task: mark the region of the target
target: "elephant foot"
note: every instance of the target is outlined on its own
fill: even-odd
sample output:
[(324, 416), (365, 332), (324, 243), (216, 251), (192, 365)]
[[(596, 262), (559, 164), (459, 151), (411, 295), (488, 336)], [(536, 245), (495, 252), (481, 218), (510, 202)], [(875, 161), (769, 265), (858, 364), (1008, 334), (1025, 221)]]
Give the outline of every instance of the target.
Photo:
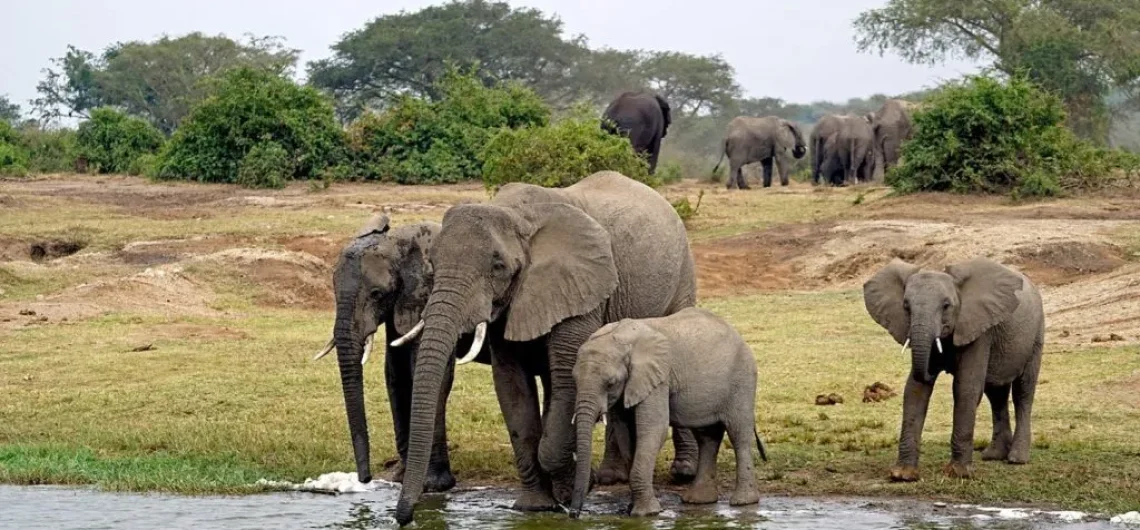
[(564, 475), (560, 476), (551, 477), (552, 490), (554, 502), (564, 505), (569, 505), (572, 498), (574, 487), (574, 479), (573, 475)]
[(630, 511), (630, 515), (636, 517), (642, 517), (656, 515), (662, 512), (662, 508), (659, 501), (654, 497), (649, 497), (648, 499), (636, 501)]
[(692, 462), (688, 460), (679, 460), (674, 461), (670, 469), (671, 479), (674, 484), (687, 484), (692, 482), (696, 477), (696, 465)]
[(429, 492), (444, 492), (450, 490), (456, 486), (456, 479), (449, 468), (444, 468), (439, 470), (429, 470), (428, 474), (425, 478), (424, 491)]
[(716, 503), (719, 497), (719, 493), (716, 483), (712, 480), (699, 482), (690, 487), (682, 496), (682, 501), (689, 504), (709, 504)]
[(890, 472), (890, 480), (896, 482), (914, 482), (919, 480), (920, 474), (918, 467), (909, 465), (895, 465)]
[(1007, 437), (1003, 439), (997, 439), (991, 442), (989, 446), (983, 451), (981, 457), (983, 461), (997, 461), (1006, 460), (1010, 452), (1011, 442)]
[(755, 488), (747, 488), (749, 489), (735, 491), (731, 497), (729, 502), (731, 506), (741, 506), (757, 504), (759, 501), (759, 494)]
[(967, 479), (972, 478), (973, 474), (973, 465), (968, 463), (964, 464), (962, 463), (950, 462), (943, 467), (943, 473), (950, 478)]
[(527, 490), (519, 494), (513, 506), (514, 510), (525, 512), (534, 512), (557, 511), (560, 507), (554, 500), (549, 493), (543, 492), (531, 491)]
[(613, 465), (603, 466), (596, 474), (598, 484), (603, 486), (628, 483), (628, 472), (614, 463)]
[(1015, 447), (1010, 451), (1005, 460), (1011, 464), (1023, 465), (1028, 463), (1030, 459), (1028, 447)]

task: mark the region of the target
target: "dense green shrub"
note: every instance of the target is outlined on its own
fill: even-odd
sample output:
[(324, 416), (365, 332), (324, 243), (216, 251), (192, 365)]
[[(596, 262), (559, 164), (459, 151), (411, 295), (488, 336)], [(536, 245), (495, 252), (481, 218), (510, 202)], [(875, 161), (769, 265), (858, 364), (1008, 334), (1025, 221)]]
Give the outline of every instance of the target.
[(253, 147), (242, 160), (238, 170), (237, 183), (248, 188), (283, 188), (295, 170), (292, 164), (289, 154), (283, 147), (275, 142), (263, 142)]
[(126, 115), (116, 110), (104, 107), (95, 109), (90, 113), (90, 118), (79, 125), (76, 138), (79, 153), (100, 173), (122, 173), (127, 171), (136, 158), (144, 154), (157, 152), (162, 146), (165, 137), (158, 130), (144, 120)]
[(290, 178), (307, 178), (319, 176), (323, 169), (340, 161), (344, 152), (344, 133), (335, 120), (332, 104), (314, 88), (299, 86), (288, 79), (269, 72), (247, 68), (237, 68), (218, 78), (209, 80), (209, 96), (194, 107), (173, 135), (159, 162), (158, 174), (160, 178), (187, 179), (205, 182), (237, 182), (243, 162), (252, 149), (263, 142), (274, 142), (287, 153), (291, 169)]
[(600, 126), (600, 120), (593, 112), (583, 108), (548, 126), (501, 130), (487, 145), (482, 155), (484, 184), (487, 188), (494, 190), (509, 182), (526, 182), (547, 187), (566, 187), (597, 171), (612, 170), (653, 186), (660, 185), (660, 180), (648, 174), (648, 165), (645, 159), (635, 153), (628, 139), (604, 132)]
[(0, 120), (0, 176), (25, 176), (27, 172), (27, 153), (19, 144), (19, 136), (16, 130), (6, 121)]
[(904, 163), (892, 169), (885, 181), (899, 191), (939, 191), (997, 193), (1010, 193), (1016, 196), (1050, 196), (1059, 194), (1065, 187), (1087, 187), (1130, 163), (1125, 155), (1112, 155), (1077, 138), (1063, 126), (1065, 115), (1061, 100), (1020, 77), (1003, 81), (976, 75), (946, 86), (928, 99), (924, 109), (914, 114), (915, 135), (903, 148)]
[(70, 129), (46, 129), (32, 125), (22, 126), (19, 132), (20, 138), (19, 142), (27, 154), (28, 158), (28, 170), (37, 173), (58, 173), (74, 171), (76, 161), (80, 154), (77, 131)]
[(406, 184), (425, 184), (448, 183), (481, 178), (482, 165), (479, 156), (488, 140), (500, 129), (545, 125), (549, 120), (550, 111), (533, 91), (514, 83), (487, 87), (474, 75), (452, 70), (436, 85), (441, 97), (436, 102), (405, 95), (383, 114), (365, 114), (350, 127), (349, 142), (353, 157), (362, 178), (388, 180)]

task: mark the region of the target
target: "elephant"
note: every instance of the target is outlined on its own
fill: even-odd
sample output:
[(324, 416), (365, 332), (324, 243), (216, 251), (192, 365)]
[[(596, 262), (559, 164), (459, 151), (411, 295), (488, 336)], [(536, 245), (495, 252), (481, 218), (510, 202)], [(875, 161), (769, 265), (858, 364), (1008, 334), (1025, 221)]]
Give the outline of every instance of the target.
[(880, 174), (885, 174), (900, 161), (902, 145), (912, 137), (913, 131), (909, 108), (911, 104), (905, 101), (894, 99), (889, 99), (875, 112), (869, 115), (875, 137), (875, 151), (876, 161), (874, 178), (878, 179)]
[(874, 131), (869, 116), (839, 115), (826, 115), (813, 128), (810, 138), (812, 149), (812, 184), (819, 184), (823, 179), (834, 185), (852, 184), (862, 181), (869, 181), (873, 178), (875, 157), (874, 150)]
[[(567, 188), (553, 189), (518, 182), (502, 186), (489, 204), (460, 204), (447, 209), (430, 256), (435, 280), (419, 327), (421, 339), (414, 372), (408, 463), (395, 517), (400, 526), (411, 522), (422, 490), (441, 386), (458, 335), (473, 331), (490, 342), (494, 385), (513, 449), (516, 467), (523, 486), (513, 507), (521, 511), (551, 511), (568, 502), (573, 488), (575, 432), (570, 423), (576, 395), (572, 372), (581, 344), (602, 325), (622, 319), (664, 316), (695, 305), (696, 285), (693, 260), (684, 224), (666, 199), (649, 187), (612, 170), (593, 173)], [(675, 474), (693, 474), (697, 448), (692, 433), (674, 429)], [(629, 466), (612, 457), (604, 465), (624, 473)], [(544, 386), (545, 403), (540, 417), (536, 377)], [(360, 469), (361, 476), (368, 478), (366, 467)]]
[(601, 327), (583, 345), (573, 372), (577, 390), (574, 420), (577, 430), (576, 477), (570, 512), (572, 519), (579, 515), (589, 485), (593, 427), (600, 418), (624, 416), (628, 425), (634, 425), (636, 444), (630, 482), (633, 516), (655, 515), (662, 510), (653, 490), (653, 477), (656, 460), (669, 426), (691, 428), (698, 434), (699, 460), (696, 482), (682, 495), (683, 502), (699, 504), (715, 503), (718, 499), (716, 469), (718, 452), (726, 429), (736, 456), (736, 487), (729, 503), (734, 506), (754, 504), (759, 501), (751, 456), (753, 436), (764, 460), (768, 457), (755, 427), (756, 361), (751, 349), (735, 329), (715, 313), (692, 306), (665, 317), (623, 320)]
[[(390, 229), (388, 216), (382, 214), (373, 217), (342, 250), (333, 274), (336, 313), (333, 337), (314, 359), (320, 359), (336, 347), (349, 427), (358, 471), (369, 469), (369, 440), (363, 393), (363, 366), (370, 352), (374, 335), (383, 322), (386, 337), (394, 338), (413, 329), (419, 320), (432, 288), (432, 274), (428, 254), (440, 230), (440, 224), (427, 222)], [(401, 482), (407, 459), (413, 370), (418, 341), (413, 339), (406, 342), (395, 341), (385, 347), (385, 379), (394, 427), (395, 443), (400, 461), (391, 479)], [(445, 380), (440, 389), (434, 437), (431, 443), (431, 455), (424, 487), (430, 491), (446, 491), (455, 486), (455, 479), (450, 467), (446, 428), (446, 403), (451, 390), (453, 367), (449, 365)], [(469, 353), (475, 336), (468, 334), (457, 340), (455, 353)], [(476, 361), (490, 365), (489, 347), (473, 351)], [(370, 479), (366, 473), (358, 476), (363, 480)]]
[[(1004, 460), (1012, 464), (1028, 463), (1031, 443), (1031, 413), (1042, 356), (1045, 329), (1042, 301), (1039, 291), (1024, 275), (986, 258), (976, 258), (947, 266), (944, 271), (921, 270), (918, 266), (895, 259), (864, 284), (864, 301), (869, 314), (905, 349), (911, 347), (911, 370), (905, 386), (898, 459), (890, 474), (892, 481), (918, 481), (921, 433), (935, 381), (941, 371), (953, 374), (953, 422), (950, 463), (943, 470), (951, 477), (967, 478), (973, 475), (974, 426), (977, 408), (984, 392), (991, 405), (993, 420), (993, 438), (981, 457), (985, 460)], [(1017, 430), (1011, 433), (1008, 405), (1012, 389)]]
[(801, 129), (797, 124), (775, 116), (759, 117), (740, 116), (733, 119), (727, 127), (722, 154), (713, 170), (715, 175), (727, 154), (730, 164), (727, 188), (750, 189), (743, 175), (743, 166), (760, 161), (763, 168), (763, 187), (771, 187), (773, 163), (778, 165), (781, 186), (789, 185), (788, 174), (792, 164), (792, 158), (800, 159), (806, 154), (807, 149)]
[(648, 157), (649, 173), (654, 175), (662, 140), (666, 135), (671, 122), (671, 107), (662, 96), (648, 91), (625, 91), (612, 101), (603, 112), (602, 128), (607, 132), (627, 137), (636, 152)]

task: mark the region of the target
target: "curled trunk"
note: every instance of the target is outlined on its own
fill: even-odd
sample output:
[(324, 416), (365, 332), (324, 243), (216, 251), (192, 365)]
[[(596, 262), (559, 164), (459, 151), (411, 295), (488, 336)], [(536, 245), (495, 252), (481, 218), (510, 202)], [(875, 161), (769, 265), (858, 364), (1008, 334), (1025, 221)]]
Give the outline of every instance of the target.
[(353, 325), (353, 314), (359, 289), (358, 280), (348, 279), (339, 289), (337, 297), (337, 311), (334, 329), (334, 336), (347, 417), (359, 481), (366, 483), (371, 481), (370, 464), (370, 447), (363, 392), (363, 369), (361, 362), (363, 351), (363, 337), (358, 337)]

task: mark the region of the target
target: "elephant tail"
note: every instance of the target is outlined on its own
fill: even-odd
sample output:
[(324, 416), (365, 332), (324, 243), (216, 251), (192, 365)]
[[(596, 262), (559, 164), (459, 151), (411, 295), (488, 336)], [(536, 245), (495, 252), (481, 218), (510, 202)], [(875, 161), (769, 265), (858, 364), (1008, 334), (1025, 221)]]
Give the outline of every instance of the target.
[(757, 447), (760, 455), (764, 462), (768, 461), (766, 446), (754, 426), (754, 435), (757, 443)]
[(717, 163), (710, 174), (715, 176), (717, 174), (726, 154), (728, 146), (728, 141), (726, 140), (719, 159)]

